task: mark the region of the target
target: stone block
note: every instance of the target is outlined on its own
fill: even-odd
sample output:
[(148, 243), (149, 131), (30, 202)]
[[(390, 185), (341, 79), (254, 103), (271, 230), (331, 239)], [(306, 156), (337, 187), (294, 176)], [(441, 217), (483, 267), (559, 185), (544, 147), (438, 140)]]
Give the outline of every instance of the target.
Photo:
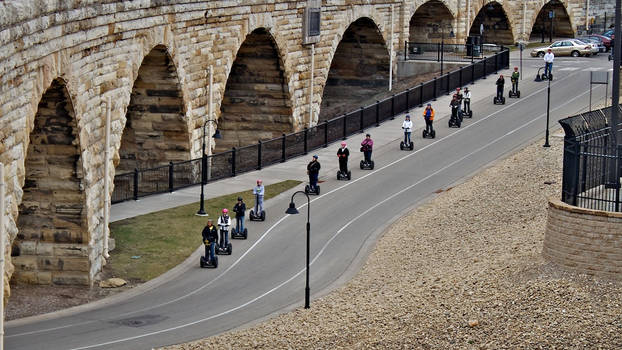
[(52, 274), (52, 283), (60, 285), (91, 285), (91, 279), (88, 273), (71, 272), (59, 271), (53, 271)]

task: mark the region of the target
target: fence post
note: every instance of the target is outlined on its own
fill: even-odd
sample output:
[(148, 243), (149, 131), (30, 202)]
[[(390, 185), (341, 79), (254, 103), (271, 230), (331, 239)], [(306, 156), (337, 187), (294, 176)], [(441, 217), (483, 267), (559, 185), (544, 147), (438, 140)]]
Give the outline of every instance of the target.
[(448, 97), (450, 94), (450, 73), (449, 71), (446, 75), (446, 83), (447, 81), (446, 86), (447, 90), (446, 93)]
[(138, 190), (139, 176), (139, 172), (137, 168), (135, 168), (134, 171), (134, 176), (133, 181), (134, 185), (133, 194), (134, 200), (138, 200), (139, 191)]
[(433, 101), (436, 101), (437, 99), (437, 78), (435, 75), (433, 82)]
[(282, 135), (282, 155), (281, 162), (285, 162), (286, 160), (286, 135), (284, 132)]
[(260, 140), (258, 140), (258, 165), (257, 170), (261, 170), (262, 168), (262, 141)]
[(364, 129), (364, 107), (361, 106), (360, 109), (360, 133), (363, 133)]
[(328, 120), (326, 120), (324, 124), (324, 146), (322, 147), (326, 148), (328, 145)]
[(499, 73), (498, 72), (498, 55), (496, 54), (494, 55), (495, 61), (494, 59), (495, 65), (495, 74)]
[(171, 193), (173, 192), (174, 184), (174, 164), (171, 160), (169, 163), (169, 192)]
[(471, 66), (471, 85), (474, 85), (475, 79), (475, 66), (474, 62)]
[(437, 62), (440, 62), (440, 52), (441, 48), (440, 47), (440, 43), (437, 43)]
[(380, 124), (379, 123), (379, 109), (380, 101), (376, 100), (375, 111), (376, 126), (377, 128)]
[(617, 179), (616, 187), (615, 202), (615, 212), (620, 212), (620, 187), (621, 187), (619, 182), (620, 176), (620, 171), (622, 156), (622, 145), (617, 145), (615, 154), (616, 156), (616, 160), (614, 163), (616, 168), (615, 171), (615, 179)]
[[(409, 103), (409, 96), (411, 88), (408, 88), (406, 91), (406, 112), (409, 112), (410, 108)], [(392, 120), (394, 119), (394, 116), (393, 115)]]
[(460, 67), (459, 70), (459, 86), (462, 87), (463, 83), (463, 67)]
[(304, 129), (304, 154), (307, 155), (308, 153), (308, 129), (306, 126)]
[(232, 163), (231, 161), (232, 167), (232, 177), (235, 177), (236, 175), (236, 149), (234, 146), (232, 149)]
[(420, 84), (420, 89), (419, 93), (420, 91), (419, 107), (423, 107), (423, 85), (424, 85), (422, 81)]
[(345, 140), (346, 140), (347, 136), (347, 116), (345, 113), (342, 117), (343, 119), (343, 135), (342, 139)]
[[(391, 120), (394, 120), (395, 116), (395, 94), (392, 94), (391, 101)], [(378, 124), (377, 126), (379, 126)]]
[(484, 55), (483, 64), (483, 74), (482, 79), (486, 79), (486, 74), (487, 76), (486, 69), (486, 62), (487, 60), (485, 56)]

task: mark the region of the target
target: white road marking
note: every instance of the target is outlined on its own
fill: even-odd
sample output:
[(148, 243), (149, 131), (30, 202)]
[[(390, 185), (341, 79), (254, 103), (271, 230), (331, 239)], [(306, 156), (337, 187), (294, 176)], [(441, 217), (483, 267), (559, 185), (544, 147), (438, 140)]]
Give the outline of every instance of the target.
[(580, 69), (579, 67), (567, 67), (558, 69), (560, 71), (574, 71)]

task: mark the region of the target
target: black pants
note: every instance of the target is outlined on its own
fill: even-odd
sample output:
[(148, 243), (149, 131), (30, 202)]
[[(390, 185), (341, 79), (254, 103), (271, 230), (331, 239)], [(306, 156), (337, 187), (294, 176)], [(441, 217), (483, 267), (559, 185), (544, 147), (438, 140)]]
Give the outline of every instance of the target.
[(501, 99), (502, 96), (503, 98), (503, 86), (497, 86), (497, 98), (500, 99)]
[(427, 118), (425, 120), (426, 126), (426, 130), (429, 134), (430, 133), (433, 131), (433, 122), (434, 121)]
[(517, 92), (518, 90), (518, 81), (512, 81), (512, 88), (513, 92)]
[(371, 163), (371, 157), (372, 151), (364, 151), (364, 156), (365, 162), (369, 163), (370, 161)]
[(347, 158), (339, 158), (339, 167), (341, 172), (347, 172), (348, 169), (347, 166), (348, 161)]
[(470, 111), (470, 100), (466, 100), (465, 98), (464, 103), (464, 107), (465, 113), (467, 110)]

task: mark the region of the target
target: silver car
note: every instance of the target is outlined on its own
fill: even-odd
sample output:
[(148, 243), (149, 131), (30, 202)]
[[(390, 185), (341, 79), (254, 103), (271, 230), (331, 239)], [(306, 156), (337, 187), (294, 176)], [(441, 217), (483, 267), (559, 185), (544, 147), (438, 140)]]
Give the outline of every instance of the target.
[(591, 56), (592, 52), (592, 45), (583, 43), (574, 39), (567, 39), (554, 42), (554, 43), (547, 47), (536, 48), (530, 53), (532, 57), (543, 57), (550, 48), (555, 56), (570, 56), (574, 57), (585, 56)]
[(605, 52), (605, 47), (600, 45), (600, 42), (594, 39), (584, 38), (576, 38), (575, 40), (580, 42), (584, 44), (588, 44), (592, 46), (592, 55), (596, 55), (600, 52)]

